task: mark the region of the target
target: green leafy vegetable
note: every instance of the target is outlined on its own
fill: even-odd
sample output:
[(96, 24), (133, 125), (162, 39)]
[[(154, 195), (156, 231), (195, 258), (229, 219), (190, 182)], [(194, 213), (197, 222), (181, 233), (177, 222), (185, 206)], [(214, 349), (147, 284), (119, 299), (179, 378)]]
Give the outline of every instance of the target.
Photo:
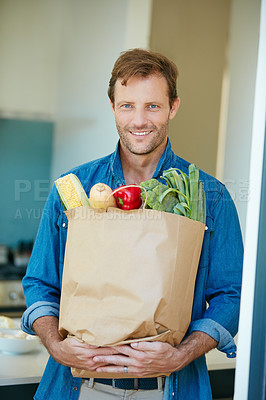
[[(172, 212), (178, 201), (177, 196), (173, 193), (168, 193), (163, 197), (164, 193), (168, 190), (168, 186), (163, 184), (156, 179), (153, 179), (143, 182), (139, 185), (146, 189), (147, 193), (147, 199), (146, 203), (149, 208), (160, 211)], [(144, 201), (146, 196), (143, 190), (141, 196)]]
[[(199, 169), (193, 164), (189, 164), (189, 175), (176, 168), (171, 168), (163, 172), (161, 179), (166, 181), (167, 185), (163, 184), (154, 178), (141, 183), (140, 185), (146, 189), (147, 193), (147, 208), (151, 208), (155, 210), (170, 212), (180, 215), (205, 223), (206, 217), (206, 201), (204, 189), (204, 183), (199, 178)], [(146, 195), (143, 191), (141, 195), (143, 200), (145, 199)]]

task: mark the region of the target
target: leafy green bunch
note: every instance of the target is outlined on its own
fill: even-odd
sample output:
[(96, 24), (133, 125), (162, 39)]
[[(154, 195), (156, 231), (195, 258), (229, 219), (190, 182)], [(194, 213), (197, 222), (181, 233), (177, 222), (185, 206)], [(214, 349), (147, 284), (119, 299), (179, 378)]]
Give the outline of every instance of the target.
[(189, 175), (176, 168), (171, 168), (163, 172), (161, 179), (166, 180), (166, 185), (154, 178), (141, 183), (141, 186), (146, 189), (147, 194), (143, 190), (141, 196), (144, 201), (147, 195), (146, 208), (150, 208), (155, 210), (168, 212), (184, 216), (203, 223), (205, 224), (206, 218), (206, 201), (204, 189), (204, 183), (199, 178), (199, 169), (193, 164), (189, 164)]

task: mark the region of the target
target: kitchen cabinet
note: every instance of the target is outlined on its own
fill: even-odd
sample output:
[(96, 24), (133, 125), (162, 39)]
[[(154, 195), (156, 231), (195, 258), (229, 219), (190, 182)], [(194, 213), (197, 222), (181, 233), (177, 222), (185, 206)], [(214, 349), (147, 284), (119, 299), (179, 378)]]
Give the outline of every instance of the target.
[(233, 398), (235, 376), (236, 358), (228, 358), (225, 354), (221, 352), (216, 349), (212, 349), (206, 356), (206, 359), (208, 368), (212, 391), (213, 397), (215, 399)]
[[(0, 179), (1, 183), (0, 210), (0, 243), (5, 245), (13, 249), (17, 249), (21, 242), (28, 243), (34, 241), (38, 228), (43, 208), (50, 189), (50, 176), (54, 123), (45, 121), (20, 120), (14, 119), (5, 119), (0, 117)], [(19, 259), (16, 258), (17, 253), (14, 253), (14, 260), (18, 269), (20, 268)]]
[(38, 386), (38, 382), (34, 384), (29, 384), (6, 386), (0, 386), (0, 398), (4, 400), (6, 399), (11, 400), (32, 400)]

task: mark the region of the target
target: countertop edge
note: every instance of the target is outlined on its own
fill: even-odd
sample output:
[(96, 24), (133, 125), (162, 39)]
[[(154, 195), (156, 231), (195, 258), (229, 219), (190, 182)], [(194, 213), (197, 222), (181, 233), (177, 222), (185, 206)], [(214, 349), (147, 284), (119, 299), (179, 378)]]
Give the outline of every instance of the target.
[(41, 376), (33, 376), (31, 377), (16, 378), (12, 377), (6, 378), (1, 378), (0, 381), (0, 386), (6, 386), (17, 385), (32, 384), (39, 383), (41, 379)]

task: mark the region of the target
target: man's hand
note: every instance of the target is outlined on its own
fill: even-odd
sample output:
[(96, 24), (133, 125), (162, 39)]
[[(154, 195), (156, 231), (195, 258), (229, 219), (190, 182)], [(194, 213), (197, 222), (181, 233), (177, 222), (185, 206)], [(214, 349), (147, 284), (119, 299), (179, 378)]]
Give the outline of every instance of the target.
[(128, 373), (139, 377), (143, 377), (159, 373), (164, 374), (182, 369), (192, 361), (217, 346), (217, 342), (213, 338), (202, 332), (193, 332), (187, 339), (178, 346), (174, 347), (166, 343), (158, 342), (146, 342), (132, 343), (131, 345), (117, 346), (115, 348), (119, 354), (115, 355), (97, 355), (92, 359), (96, 363), (102, 363), (106, 366), (99, 366), (96, 370), (97, 372), (120, 373), (124, 373), (124, 366), (128, 366)]
[(71, 367), (93, 371), (98, 367), (107, 364), (100, 362), (96, 362), (92, 359), (97, 355), (109, 355), (119, 353), (115, 349), (107, 347), (101, 347), (101, 348), (83, 343), (74, 338), (69, 338), (63, 339), (58, 332), (58, 319), (51, 316), (46, 316), (37, 319), (33, 325), (33, 329), (40, 338), (50, 354), (59, 363)]
[(55, 344), (53, 346), (54, 351), (51, 354), (54, 359), (58, 362), (62, 364), (67, 366), (91, 371), (95, 371), (97, 367), (102, 366), (107, 364), (104, 363), (97, 363), (93, 358), (98, 355), (106, 355), (117, 354), (117, 351), (111, 348), (107, 347), (100, 347), (92, 346), (88, 344), (80, 342), (74, 338), (66, 338)]
[(58, 319), (51, 316), (46, 316), (37, 319), (33, 325), (34, 330), (41, 339), (51, 356), (58, 362), (66, 366), (93, 371), (113, 373), (124, 373), (124, 366), (128, 366), (128, 373), (139, 377), (151, 375), (159, 373), (164, 374), (182, 369), (192, 361), (215, 347), (217, 343), (214, 339), (202, 332), (194, 332), (178, 346), (174, 347), (166, 343), (158, 342), (145, 342), (133, 343), (130, 345), (117, 346), (112, 348), (108, 347), (97, 347), (82, 343), (73, 338), (69, 338), (63, 339), (58, 332)]
[(121, 354), (96, 356), (92, 359), (98, 363), (106, 364), (105, 366), (101, 366), (96, 369), (97, 372), (120, 373), (124, 374), (124, 366), (128, 366), (128, 374), (142, 377), (154, 374), (159, 372), (162, 373), (174, 372), (176, 365), (173, 361), (176, 354), (176, 349), (167, 343), (157, 342), (140, 342), (138, 343), (133, 343), (130, 345), (125, 345), (114, 347)]

